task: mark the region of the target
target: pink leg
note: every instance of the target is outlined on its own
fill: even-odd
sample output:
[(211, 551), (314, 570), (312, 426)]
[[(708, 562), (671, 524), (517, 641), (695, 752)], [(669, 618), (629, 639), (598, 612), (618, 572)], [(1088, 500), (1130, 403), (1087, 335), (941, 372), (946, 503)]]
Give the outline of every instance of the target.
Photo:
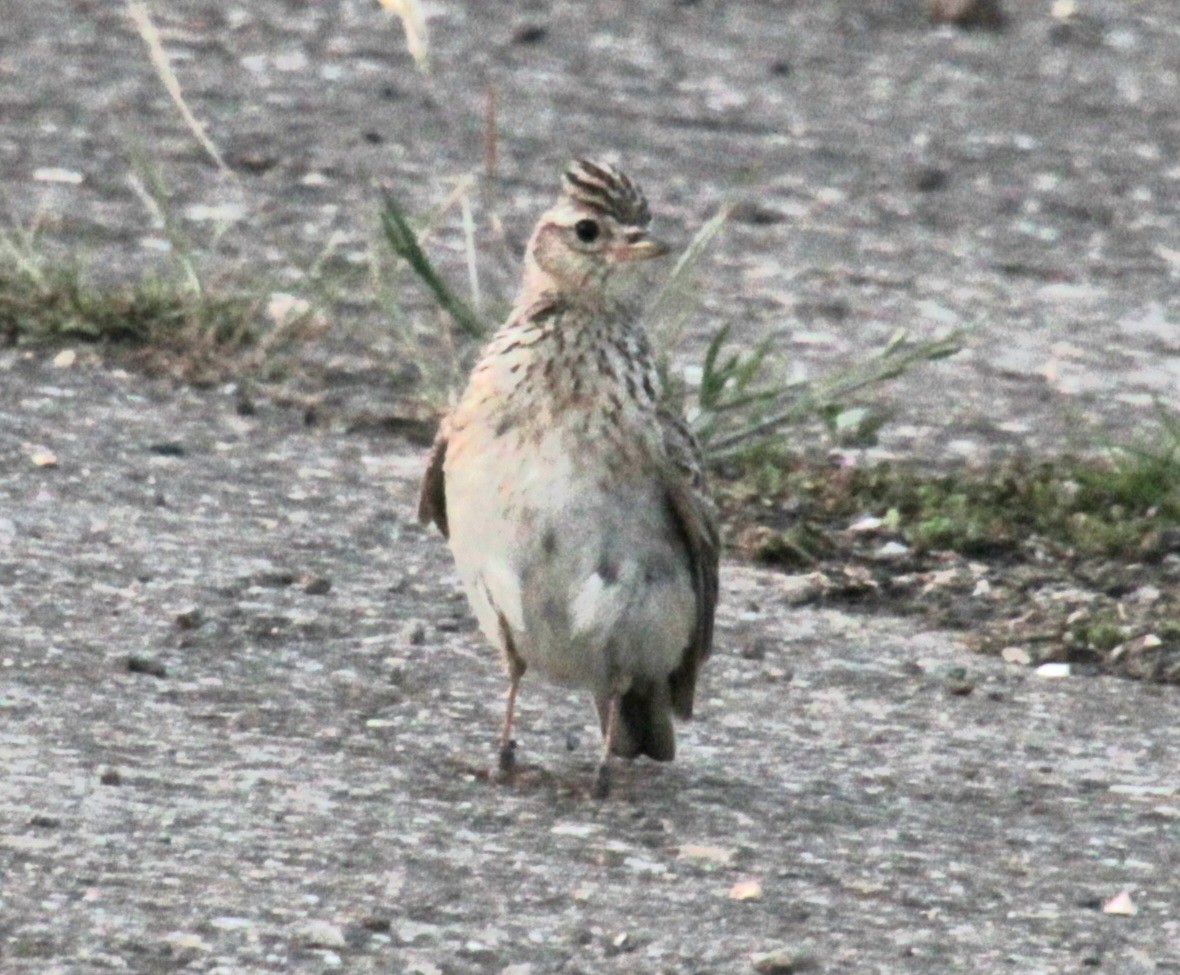
[(602, 758), (596, 771), (591, 793), (594, 798), (600, 800), (606, 799), (609, 795), (611, 787), (611, 769), (609, 764), (618, 723), (621, 695), (614, 695), (609, 699), (608, 706), (606, 724), (604, 731), (604, 738)]
[(524, 667), (512, 666), (504, 720), (500, 741), (499, 754), (499, 767), (502, 773), (511, 773), (515, 766), (515, 752), (516, 744), (512, 737), (515, 704), (520, 682), (524, 672)]

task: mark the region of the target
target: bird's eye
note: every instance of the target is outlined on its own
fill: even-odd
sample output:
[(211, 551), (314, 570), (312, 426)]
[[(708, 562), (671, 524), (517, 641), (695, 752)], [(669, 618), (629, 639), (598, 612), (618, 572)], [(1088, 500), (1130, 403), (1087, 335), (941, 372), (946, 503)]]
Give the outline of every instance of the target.
[(582, 219), (574, 225), (575, 232), (579, 240), (586, 243), (592, 242), (598, 238), (600, 231), (599, 225), (595, 220), (589, 219)]

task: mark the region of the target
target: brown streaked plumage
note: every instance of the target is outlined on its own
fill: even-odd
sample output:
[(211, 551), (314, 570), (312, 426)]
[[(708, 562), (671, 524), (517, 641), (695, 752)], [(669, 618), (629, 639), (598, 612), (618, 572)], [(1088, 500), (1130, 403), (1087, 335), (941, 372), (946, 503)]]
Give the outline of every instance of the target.
[(436, 524), (449, 541), (463, 585), (484, 633), (504, 654), (510, 685), (501, 743), (501, 767), (511, 769), (513, 712), (520, 679), (531, 668), (558, 682), (592, 690), (604, 736), (604, 752), (594, 790), (601, 797), (609, 788), (609, 754), (671, 760), (676, 750), (671, 716), (691, 717), (697, 674), (711, 650), (718, 585), (719, 537), (697, 445), (684, 421), (664, 407), (659, 377), (646, 333), (610, 287), (620, 266), (667, 252), (648, 232), (650, 210), (637, 184), (609, 165), (579, 160), (565, 172), (562, 193), (534, 230), (526, 256), (522, 288), (510, 318), (485, 348), (458, 403), (441, 425), (422, 486), (418, 516)]

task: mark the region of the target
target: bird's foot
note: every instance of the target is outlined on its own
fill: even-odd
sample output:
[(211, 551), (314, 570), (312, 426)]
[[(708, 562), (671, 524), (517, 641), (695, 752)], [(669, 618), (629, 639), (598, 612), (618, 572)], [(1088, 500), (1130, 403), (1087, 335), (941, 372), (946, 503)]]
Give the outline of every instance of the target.
[(591, 791), (591, 796), (596, 800), (605, 800), (610, 795), (612, 778), (610, 764), (605, 760), (599, 764), (596, 771), (594, 780)]
[(502, 745), (499, 751), (498, 764), (500, 773), (504, 776), (511, 776), (516, 770), (516, 744), (515, 740), (510, 739)]

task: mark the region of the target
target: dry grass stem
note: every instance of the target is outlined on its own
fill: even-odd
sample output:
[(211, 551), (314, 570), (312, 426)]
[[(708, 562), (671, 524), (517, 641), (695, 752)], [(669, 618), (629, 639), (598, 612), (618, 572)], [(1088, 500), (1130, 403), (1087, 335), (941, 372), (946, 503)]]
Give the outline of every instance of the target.
[(203, 126), (194, 115), (185, 100), (180, 84), (172, 68), (158, 31), (150, 16), (146, 4), (139, 2), (128, 2), (127, 7), (128, 13), (148, 48), (151, 62), (162, 83), (179, 110), (186, 124), (207, 153), (221, 171), (232, 178), (234, 175)]
[(413, 59), (423, 73), (429, 73), (429, 64), (428, 35), (425, 16), (420, 0), (378, 0), (382, 5), (392, 12), (401, 20), (405, 34), (407, 49)]

